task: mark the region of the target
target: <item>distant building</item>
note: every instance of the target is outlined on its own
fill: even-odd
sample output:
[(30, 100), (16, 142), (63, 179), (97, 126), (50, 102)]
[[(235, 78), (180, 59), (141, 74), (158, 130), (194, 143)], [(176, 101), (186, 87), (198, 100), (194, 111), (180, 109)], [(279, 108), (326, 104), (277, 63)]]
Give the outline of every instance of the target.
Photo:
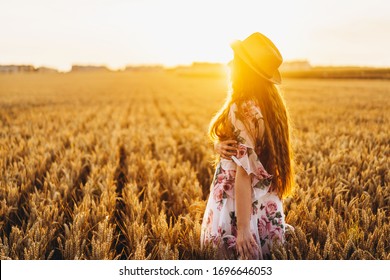
[(172, 69), (168, 69), (179, 75), (186, 76), (195, 76), (214, 77), (225, 76), (226, 74), (226, 69), (224, 64), (218, 63), (196, 62), (192, 63), (192, 65), (188, 66), (178, 66)]
[(35, 70), (35, 68), (33, 66), (29, 65), (0, 65), (0, 73), (13, 73), (30, 72), (34, 72)]
[(280, 70), (281, 72), (298, 71), (307, 71), (312, 69), (312, 67), (308, 61), (306, 60), (297, 60), (293, 61), (287, 61), (281, 64)]
[(164, 70), (163, 66), (159, 65), (148, 65), (134, 66), (130, 65), (125, 68), (125, 71), (129, 71), (150, 72), (157, 72), (162, 71)]
[(106, 72), (111, 71), (105, 66), (100, 66), (84, 65), (86, 66), (80, 65), (72, 65), (71, 73), (72, 72)]
[(40, 67), (36, 69), (36, 72), (43, 73), (58, 73), (58, 70), (57, 70), (53, 68), (44, 67)]

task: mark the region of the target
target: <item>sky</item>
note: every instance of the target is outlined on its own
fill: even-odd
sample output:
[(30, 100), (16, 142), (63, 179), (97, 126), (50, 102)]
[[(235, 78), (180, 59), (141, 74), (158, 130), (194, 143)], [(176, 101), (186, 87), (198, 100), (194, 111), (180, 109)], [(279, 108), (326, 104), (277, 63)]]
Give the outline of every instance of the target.
[(280, 50), (285, 61), (301, 59), (307, 59), (313, 65), (346, 65), (390, 67), (390, 0), (328, 0), (324, 1), (312, 0), (239, 0), (235, 1), (223, 0), (52, 0), (0, 0), (0, 64), (30, 64), (36, 67), (45, 66), (67, 71), (75, 64), (105, 65), (112, 69), (120, 69), (127, 65), (154, 64), (162, 64), (166, 66), (187, 65), (195, 61), (227, 62), (234, 56), (229, 44), (235, 39), (243, 40), (254, 32), (261, 32), (270, 38)]

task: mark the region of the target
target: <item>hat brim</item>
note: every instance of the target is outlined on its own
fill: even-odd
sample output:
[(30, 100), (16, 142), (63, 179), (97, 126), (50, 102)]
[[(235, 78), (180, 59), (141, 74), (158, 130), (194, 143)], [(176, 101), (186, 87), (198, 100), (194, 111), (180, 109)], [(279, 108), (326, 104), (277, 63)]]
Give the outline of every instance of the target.
[(234, 40), (230, 45), (234, 52), (254, 71), (263, 78), (273, 83), (277, 84), (281, 84), (281, 75), (279, 70), (277, 70), (273, 73), (272, 77), (267, 76), (266, 74), (262, 72), (252, 63), (251, 59), (247, 54), (247, 53), (244, 48), (243, 48), (240, 40)]

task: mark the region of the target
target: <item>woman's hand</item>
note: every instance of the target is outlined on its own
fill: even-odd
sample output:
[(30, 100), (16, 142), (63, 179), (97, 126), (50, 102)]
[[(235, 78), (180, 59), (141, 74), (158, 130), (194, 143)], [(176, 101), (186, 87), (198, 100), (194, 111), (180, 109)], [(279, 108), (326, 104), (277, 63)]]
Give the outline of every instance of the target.
[(217, 153), (221, 155), (222, 158), (226, 159), (231, 160), (231, 156), (237, 154), (237, 141), (235, 140), (226, 140), (224, 141), (219, 142), (221, 141), (214, 142), (214, 148)]
[[(242, 260), (259, 259), (259, 255), (261, 252), (257, 243), (249, 228), (250, 227), (242, 229), (243, 230), (238, 229), (237, 233), (236, 246), (237, 251), (240, 259)], [(262, 259), (261, 255), (260, 259)]]

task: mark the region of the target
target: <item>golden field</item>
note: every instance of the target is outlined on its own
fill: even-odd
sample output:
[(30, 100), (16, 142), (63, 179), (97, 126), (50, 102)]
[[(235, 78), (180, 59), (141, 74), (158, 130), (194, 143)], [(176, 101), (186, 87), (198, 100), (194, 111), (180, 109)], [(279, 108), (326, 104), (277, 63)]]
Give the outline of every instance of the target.
[[(17, 74), (0, 74), (0, 259), (204, 259), (213, 257), (212, 250), (200, 251), (200, 225), (214, 170), (211, 164), (213, 149), (206, 135), (209, 121), (222, 104), (227, 92), (227, 80), (222, 77), (184, 77), (165, 72), (138, 73), (125, 72), (119, 73)], [(390, 143), (389, 128), (390, 80), (286, 80), (281, 88), (289, 110), (293, 126), (293, 142), (296, 158), (296, 191), (285, 202), (286, 221), (295, 227), (295, 232), (288, 234), (286, 246), (274, 248), (273, 259), (390, 259), (390, 202), (389, 169)]]

